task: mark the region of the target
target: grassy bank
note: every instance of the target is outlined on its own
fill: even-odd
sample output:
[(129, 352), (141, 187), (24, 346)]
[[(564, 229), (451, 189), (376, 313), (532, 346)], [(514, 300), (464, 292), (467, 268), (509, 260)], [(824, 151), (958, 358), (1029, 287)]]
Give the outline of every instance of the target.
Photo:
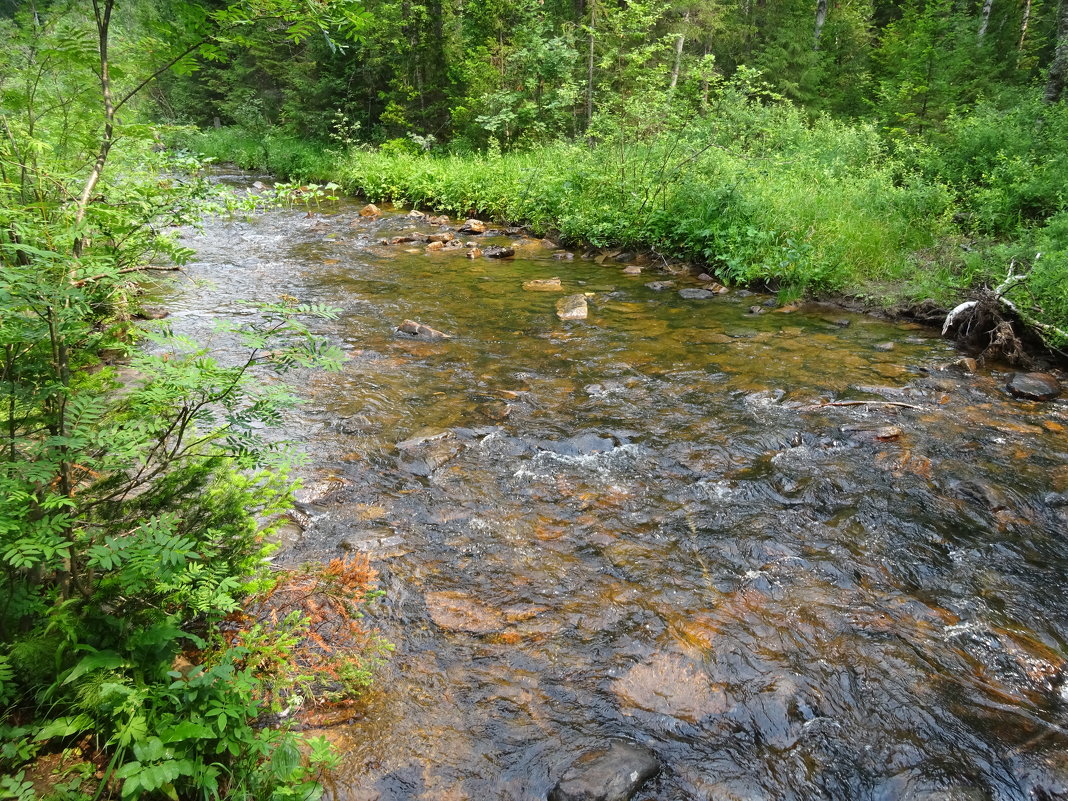
[[(669, 258), (693, 261), (731, 283), (765, 285), (789, 295), (849, 295), (874, 305), (891, 306), (931, 298), (947, 309), (985, 287), (1002, 284), (1013, 260), (1029, 277), (1014, 289), (1013, 300), (1030, 320), (1062, 329), (1068, 327), (1068, 214), (1061, 186), (1068, 183), (1068, 112), (1029, 108), (1010, 116), (988, 109), (948, 125), (940, 140), (887, 141), (874, 127), (821, 119), (812, 124), (790, 106), (766, 107), (732, 101), (718, 116), (652, 130), (623, 125), (610, 129), (594, 143), (557, 143), (526, 152), (440, 155), (399, 148), (388, 151), (355, 148), (342, 151), (282, 137), (253, 138), (233, 129), (211, 130), (193, 137), (185, 144), (206, 155), (302, 181), (334, 181), (350, 193), (401, 204), (530, 225), (536, 232), (557, 234), (566, 243), (586, 242), (601, 247), (651, 248)], [(1041, 113), (1060, 117), (1035, 121)]]

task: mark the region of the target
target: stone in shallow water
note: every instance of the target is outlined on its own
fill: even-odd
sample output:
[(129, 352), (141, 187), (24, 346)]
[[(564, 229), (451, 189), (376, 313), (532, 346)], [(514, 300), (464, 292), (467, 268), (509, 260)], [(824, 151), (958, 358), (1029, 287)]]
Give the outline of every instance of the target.
[(714, 297), (716, 293), (705, 289), (693, 288), (685, 288), (678, 291), (679, 296), (685, 299), (706, 299)]
[(425, 600), (428, 611), (435, 624), (447, 631), (476, 633), (480, 634), (493, 632), (503, 628), (505, 623), (503, 614), (472, 599), (463, 593), (451, 591), (426, 593)]
[(560, 299), (556, 305), (556, 314), (562, 320), (582, 320), (587, 318), (588, 314), (588, 308), (586, 299), (583, 294), (574, 294)]
[(663, 281), (655, 281), (645, 284), (646, 287), (655, 291), (660, 291), (672, 288), (675, 286), (675, 282), (670, 280)]
[(665, 654), (657, 654), (645, 662), (634, 665), (620, 678), (614, 682), (613, 690), (623, 707), (629, 707), (666, 715), (690, 722), (696, 722), (709, 715), (722, 713), (726, 708), (726, 700), (724, 691), (712, 684), (704, 673), (682, 658)]
[(1047, 373), (1013, 373), (1006, 385), (1007, 390), (1015, 397), (1029, 400), (1046, 401), (1053, 400), (1061, 394), (1061, 386), (1055, 377)]
[(451, 338), (449, 335), (435, 329), (413, 320), (405, 320), (394, 330), (399, 334), (412, 338), (430, 341), (436, 341)]
[(583, 755), (569, 768), (548, 796), (548, 801), (628, 801), (642, 785), (660, 771), (660, 764), (654, 753), (645, 747), (615, 740), (608, 749)]
[(551, 278), (530, 280), (523, 283), (523, 289), (529, 291), (547, 291), (554, 292), (563, 290), (560, 277), (553, 277)]
[(509, 258), (515, 256), (515, 249), (511, 247), (495, 246), (485, 248), (484, 252), (484, 256), (488, 258)]

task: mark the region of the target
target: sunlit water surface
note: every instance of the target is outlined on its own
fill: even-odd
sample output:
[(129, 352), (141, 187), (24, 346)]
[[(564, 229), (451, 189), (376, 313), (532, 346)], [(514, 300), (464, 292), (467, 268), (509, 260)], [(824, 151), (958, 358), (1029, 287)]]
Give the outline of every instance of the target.
[[(198, 255), (168, 302), (175, 327), (207, 338), (216, 321), (250, 314), (243, 302), (289, 296), (342, 309), (340, 320), (315, 326), (347, 352), (342, 372), (301, 375), (294, 388), (305, 401), (286, 429), (310, 457), (301, 496), (307, 531), (291, 530), (281, 561), (326, 560), (355, 548), (373, 556), (385, 592), (374, 619), (397, 648), (356, 720), (329, 732), (344, 754), (330, 791), (338, 801), (542, 799), (576, 755), (620, 735), (653, 748), (666, 768), (638, 799), (925, 799), (929, 801), (1060, 798), (1068, 783), (1068, 695), (1063, 684), (1068, 622), (1068, 404), (1014, 401), (1003, 389), (1006, 373), (991, 368), (974, 376), (938, 369), (961, 356), (932, 332), (826, 308), (751, 314), (768, 297), (733, 294), (693, 301), (644, 285), (667, 277), (650, 269), (631, 277), (617, 261), (555, 260), (549, 244), (519, 237), (515, 260), (465, 259), (464, 251), (426, 254), (422, 245), (377, 245), (381, 237), (438, 229), (390, 211), (379, 221), (363, 220), (350, 202), (307, 216), (302, 209), (213, 222), (184, 240)], [(559, 293), (523, 291), (524, 280), (560, 276), (567, 293), (590, 292), (588, 321), (563, 323), (554, 314)], [(432, 343), (397, 338), (392, 329), (409, 317), (454, 335)], [(824, 403), (864, 399), (876, 404), (829, 406)]]

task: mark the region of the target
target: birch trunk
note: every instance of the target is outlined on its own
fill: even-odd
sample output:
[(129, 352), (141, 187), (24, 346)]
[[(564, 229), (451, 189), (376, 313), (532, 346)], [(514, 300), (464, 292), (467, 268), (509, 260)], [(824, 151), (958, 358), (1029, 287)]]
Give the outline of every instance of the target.
[(817, 0), (814, 37), (814, 50), (819, 50), (821, 34), (825, 23), (828, 11), (828, 5), (827, 0)]
[[(680, 33), (677, 38), (675, 46), (675, 54), (673, 67), (671, 75), (670, 88), (672, 91), (676, 88), (680, 72), (682, 55), (686, 36), (685, 33)], [(688, 24), (690, 15), (689, 10), (683, 14), (683, 22)]]
[(982, 10), (980, 26), (978, 30), (978, 39), (981, 43), (984, 38), (987, 31), (992, 10), (993, 0), (985, 0)]

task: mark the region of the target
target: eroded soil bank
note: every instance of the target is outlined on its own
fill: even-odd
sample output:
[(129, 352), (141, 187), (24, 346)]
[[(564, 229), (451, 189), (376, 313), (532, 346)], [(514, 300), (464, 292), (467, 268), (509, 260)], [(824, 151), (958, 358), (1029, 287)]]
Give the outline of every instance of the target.
[[(761, 295), (698, 293), (697, 279), (627, 271), (625, 262), (558, 259), (539, 239), (459, 235), (516, 250), (511, 259), (466, 258), (468, 247), (427, 251), (425, 243), (378, 244), (380, 240), (449, 230), (386, 208), (381, 218), (360, 218), (358, 205), (342, 204), (315, 214), (277, 210), (247, 221), (216, 221), (186, 239), (198, 256), (186, 273), (205, 285), (183, 284), (167, 302), (177, 328), (208, 337), (214, 320), (252, 313), (241, 301), (289, 296), (342, 308), (340, 321), (321, 326), (350, 356), (342, 373), (302, 376), (294, 388), (306, 401), (286, 430), (310, 456), (299, 514), (280, 559), (294, 563), (360, 549), (374, 557), (386, 592), (376, 619), (398, 650), (354, 721), (329, 731), (345, 753), (331, 790), (336, 799), (543, 799), (576, 757), (619, 736), (649, 747), (664, 766), (638, 799), (1056, 799), (1068, 783), (1068, 700), (1064, 684), (1068, 618), (1068, 403), (1020, 401), (1004, 390), (1010, 372), (990, 365), (974, 375), (943, 367), (963, 357), (931, 330), (813, 306), (775, 312)], [(562, 321), (555, 312), (560, 296), (582, 294), (588, 303), (586, 320)], [(451, 336), (431, 341), (394, 332), (408, 318)], [(556, 278), (561, 291), (524, 289), (524, 282)]]

